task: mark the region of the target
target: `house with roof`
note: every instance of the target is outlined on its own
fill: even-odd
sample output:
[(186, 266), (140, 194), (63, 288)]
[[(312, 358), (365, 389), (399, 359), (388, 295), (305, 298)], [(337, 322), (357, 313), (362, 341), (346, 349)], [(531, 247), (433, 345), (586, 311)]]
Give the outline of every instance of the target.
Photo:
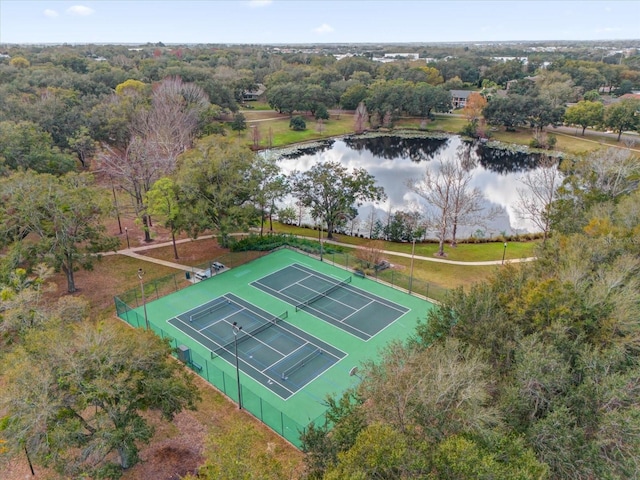
[(266, 87), (262, 84), (258, 84), (256, 89), (250, 90), (245, 90), (242, 95), (243, 101), (256, 101), (266, 92)]
[(472, 91), (466, 90), (450, 90), (452, 101), (452, 109), (460, 109), (466, 107), (467, 100)]

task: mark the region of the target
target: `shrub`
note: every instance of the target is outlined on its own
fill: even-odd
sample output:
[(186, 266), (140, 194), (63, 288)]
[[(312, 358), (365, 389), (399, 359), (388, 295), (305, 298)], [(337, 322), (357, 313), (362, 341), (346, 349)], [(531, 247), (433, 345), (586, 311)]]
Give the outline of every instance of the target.
[(302, 131), (306, 130), (306, 123), (302, 116), (296, 116), (292, 118), (291, 118), (289, 126), (292, 130), (297, 131)]

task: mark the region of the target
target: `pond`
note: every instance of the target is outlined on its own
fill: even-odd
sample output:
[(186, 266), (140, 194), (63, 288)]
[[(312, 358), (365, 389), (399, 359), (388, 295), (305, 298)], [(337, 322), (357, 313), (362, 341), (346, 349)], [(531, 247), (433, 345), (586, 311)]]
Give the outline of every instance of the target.
[[(293, 153), (283, 155), (279, 163), (284, 173), (289, 174), (295, 170), (306, 171), (318, 162), (335, 161), (350, 169), (363, 168), (376, 178), (377, 184), (383, 187), (387, 195), (387, 200), (379, 204), (365, 203), (359, 209), (358, 221), (354, 233), (368, 235), (368, 225), (372, 216), (384, 222), (390, 213), (399, 210), (420, 210), (427, 213), (428, 207), (421, 198), (407, 188), (407, 181), (422, 178), (426, 169), (435, 169), (440, 162), (448, 162), (458, 158), (472, 175), (471, 187), (477, 187), (483, 194), (485, 212), (493, 212), (492, 218), (477, 225), (469, 225), (460, 229), (461, 236), (475, 235), (489, 237), (504, 234), (508, 235), (536, 231), (535, 226), (520, 218), (515, 208), (518, 201), (518, 189), (525, 187), (520, 180), (526, 172), (536, 168), (540, 160), (539, 155), (491, 147), (483, 143), (465, 141), (459, 135), (443, 138), (409, 138), (393, 136), (369, 137), (348, 137), (330, 141), (313, 147), (300, 149)], [(293, 205), (293, 199), (287, 199), (285, 205)], [(311, 218), (304, 218), (303, 222), (312, 223)]]

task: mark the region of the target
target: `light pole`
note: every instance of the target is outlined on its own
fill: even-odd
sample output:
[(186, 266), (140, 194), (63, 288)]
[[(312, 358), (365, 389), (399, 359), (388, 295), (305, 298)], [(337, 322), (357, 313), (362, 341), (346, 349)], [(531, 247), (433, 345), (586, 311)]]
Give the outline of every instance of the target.
[(507, 245), (507, 242), (504, 242), (504, 246), (502, 260), (502, 265), (504, 265), (505, 258)]
[(150, 325), (148, 319), (146, 306), (146, 302), (144, 289), (143, 278), (145, 273), (143, 269), (139, 267), (137, 274), (140, 281), (140, 283), (143, 305), (144, 315), (146, 327), (147, 330), (150, 330)]
[(411, 256), (410, 273), (409, 286), (408, 291), (410, 295), (412, 290), (413, 272), (414, 261), (415, 247), (415, 237), (412, 242), (412, 252)]
[(322, 230), (322, 223), (320, 222), (318, 226), (318, 235), (320, 247), (320, 260), (322, 263), (323, 259), (323, 248), (321, 236)]
[(238, 406), (240, 411), (242, 408), (242, 404), (241, 389), (239, 367), (238, 352), (237, 341), (238, 335), (243, 328), (236, 323), (238, 322), (233, 322), (232, 326), (234, 337), (235, 356), (236, 366), (238, 397)]
[(127, 248), (130, 249), (130, 245), (128, 233), (128, 229), (129, 228), (125, 227), (125, 232), (127, 244)]

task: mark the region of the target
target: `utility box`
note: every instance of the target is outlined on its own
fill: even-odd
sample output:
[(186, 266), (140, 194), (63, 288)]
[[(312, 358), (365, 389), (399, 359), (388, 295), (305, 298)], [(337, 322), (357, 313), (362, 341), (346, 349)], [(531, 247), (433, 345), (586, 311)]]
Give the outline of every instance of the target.
[(184, 345), (179, 345), (177, 351), (178, 359), (182, 362), (186, 364), (190, 364), (191, 362), (190, 348)]

